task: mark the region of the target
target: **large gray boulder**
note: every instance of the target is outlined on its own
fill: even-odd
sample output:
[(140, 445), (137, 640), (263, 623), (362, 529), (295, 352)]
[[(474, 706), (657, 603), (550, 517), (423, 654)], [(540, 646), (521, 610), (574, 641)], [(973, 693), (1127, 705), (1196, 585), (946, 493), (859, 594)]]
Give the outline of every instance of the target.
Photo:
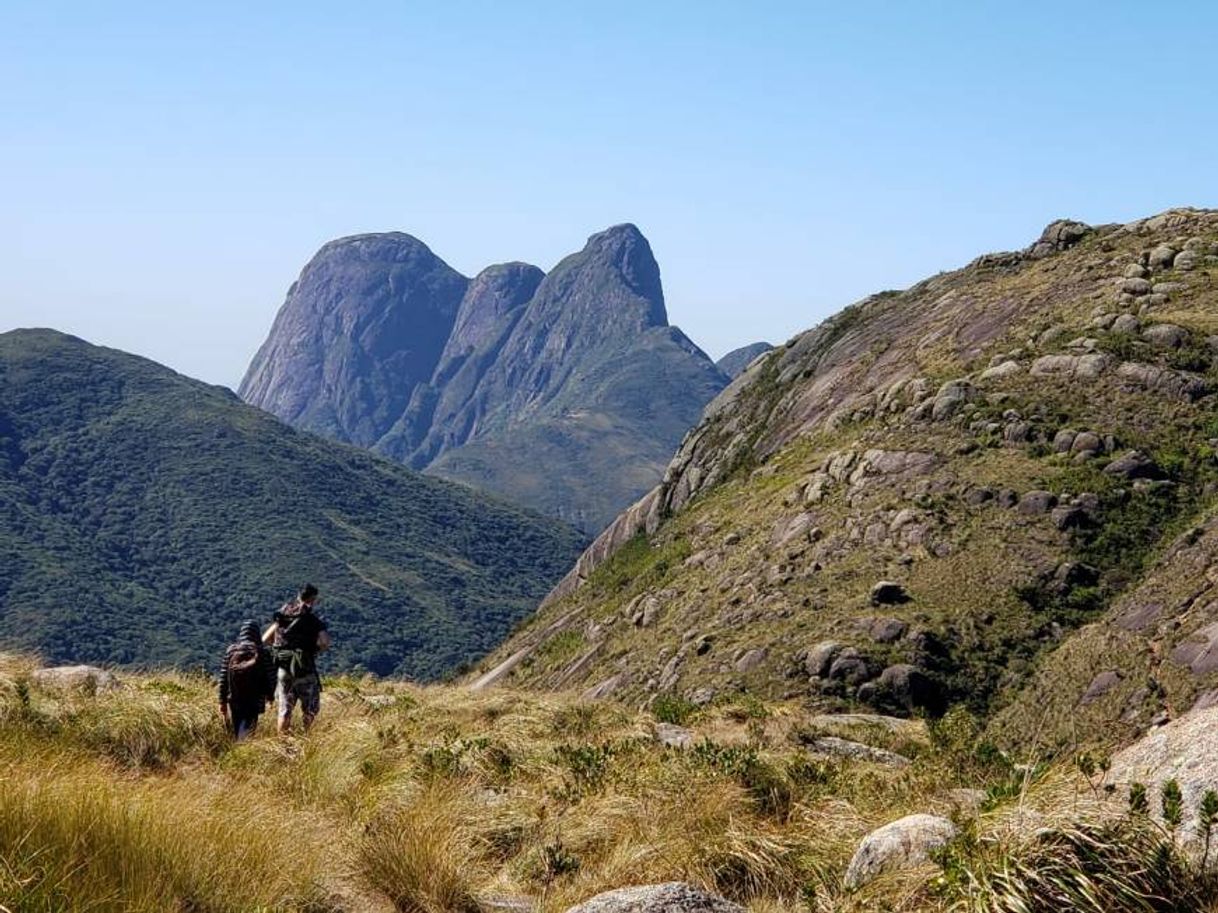
[(1122, 797), (1127, 795), (1129, 785), (1136, 782), (1146, 785), (1152, 814), (1161, 818), (1160, 790), (1163, 784), (1172, 779), (1177, 780), (1183, 795), (1184, 819), (1181, 831), (1186, 840), (1197, 837), (1197, 808), (1205, 792), (1211, 789), (1218, 790), (1218, 705), (1191, 711), (1166, 725), (1153, 729), (1136, 742), (1117, 753), (1113, 758), (1108, 777), (1109, 782), (1117, 784)]
[(850, 863), (845, 876), (846, 887), (854, 889), (863, 886), (885, 871), (915, 867), (929, 861), (931, 852), (943, 846), (956, 835), (956, 829), (950, 820), (939, 816), (924, 814), (914, 814), (890, 823), (868, 834), (861, 842)]
[(721, 897), (704, 892), (688, 884), (680, 882), (667, 883), (623, 888), (603, 893), (568, 909), (566, 913), (745, 913), (744, 908)]

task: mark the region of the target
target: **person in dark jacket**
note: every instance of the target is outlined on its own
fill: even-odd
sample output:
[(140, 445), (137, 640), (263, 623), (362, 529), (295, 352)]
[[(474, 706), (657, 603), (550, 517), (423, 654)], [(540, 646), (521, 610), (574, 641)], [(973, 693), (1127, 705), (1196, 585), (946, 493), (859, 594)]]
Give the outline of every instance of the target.
[(270, 643), (278, 679), (275, 693), (278, 715), (278, 731), (282, 735), (289, 731), (295, 705), (301, 703), (303, 728), (309, 729), (320, 709), (321, 684), (316, 665), (316, 654), (327, 649), (331, 643), (326, 621), (313, 611), (318, 599), (318, 589), (312, 584), (306, 584), (295, 599), (282, 606), (273, 616), (273, 622), (262, 636), (263, 643)]
[(219, 697), (220, 713), (236, 740), (240, 741), (255, 730), (260, 716), (273, 696), (276, 682), (274, 665), (270, 653), (263, 645), (259, 637), (258, 625), (251, 620), (241, 624), (238, 640), (227, 648), (220, 668), (219, 685)]

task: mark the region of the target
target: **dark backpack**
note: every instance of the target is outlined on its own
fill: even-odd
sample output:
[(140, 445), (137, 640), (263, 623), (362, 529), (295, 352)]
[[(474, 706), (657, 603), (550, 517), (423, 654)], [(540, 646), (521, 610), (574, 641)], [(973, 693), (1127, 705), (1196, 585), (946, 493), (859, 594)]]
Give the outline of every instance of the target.
[(250, 705), (261, 703), (265, 696), (265, 689), (263, 671), (260, 667), (260, 649), (254, 642), (242, 641), (233, 645), (229, 652), (226, 665), (231, 703)]

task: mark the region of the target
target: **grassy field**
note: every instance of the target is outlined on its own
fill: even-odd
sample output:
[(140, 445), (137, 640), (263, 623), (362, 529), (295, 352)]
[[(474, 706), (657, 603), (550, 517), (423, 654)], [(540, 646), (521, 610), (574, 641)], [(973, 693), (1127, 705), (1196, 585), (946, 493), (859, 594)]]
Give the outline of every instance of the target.
[[(656, 716), (608, 703), (585, 703), (571, 697), (341, 679), (327, 681), (320, 723), (307, 738), (278, 739), (267, 726), (241, 746), (229, 743), (215, 714), (210, 682), (174, 673), (124, 676), (120, 689), (98, 694), (44, 690), (31, 680), (32, 660), (5, 656), (0, 659), (0, 908), (13, 913), (187, 911), (499, 911), (522, 901), (541, 911), (560, 911), (605, 889), (675, 879), (686, 880), (739, 901), (753, 911), (1058, 909), (1034, 903), (1007, 905), (1034, 877), (1088, 885), (1107, 910), (1202, 909), (1204, 879), (1171, 851), (1155, 828), (1093, 814), (1097, 794), (1072, 764), (1023, 769), (978, 743), (975, 723), (960, 713), (935, 724), (855, 725), (848, 735), (913, 759), (905, 769), (816, 759), (804, 747), (810, 738), (841, 729), (794, 703), (764, 704), (746, 697), (697, 711), (678, 703), (657, 708), (657, 714), (681, 721), (696, 733), (691, 749), (666, 748), (655, 739)], [(881, 878), (855, 893), (844, 888), (842, 876), (859, 839), (875, 827), (917, 810), (954, 816), (963, 834), (936, 865)], [(1115, 903), (1107, 882), (1165, 896), (1172, 905)], [(1028, 835), (1047, 827), (1058, 843)], [(962, 801), (960, 788), (984, 790)]]

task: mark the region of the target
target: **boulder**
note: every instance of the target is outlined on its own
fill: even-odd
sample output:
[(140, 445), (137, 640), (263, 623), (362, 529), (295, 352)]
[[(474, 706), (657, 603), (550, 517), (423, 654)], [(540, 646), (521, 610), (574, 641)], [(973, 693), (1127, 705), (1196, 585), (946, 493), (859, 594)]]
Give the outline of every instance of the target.
[(768, 651), (763, 648), (755, 648), (749, 650), (737, 659), (734, 665), (735, 669), (738, 673), (745, 674), (755, 669), (765, 661), (768, 655)]
[(661, 884), (622, 888), (599, 894), (578, 905), (568, 908), (567, 913), (746, 913), (744, 908), (721, 897), (704, 892), (684, 882), (670, 882)]
[(1022, 373), (1024, 369), (1017, 361), (1007, 360), (986, 369), (978, 376), (981, 381), (999, 380)]
[(895, 642), (904, 636), (908, 630), (907, 623), (899, 619), (888, 617), (871, 619), (867, 628), (869, 635), (874, 642), (887, 644)]
[(1151, 251), (1148, 258), (1148, 265), (1153, 269), (1166, 269), (1171, 268), (1177, 255), (1177, 250), (1172, 246), (1165, 244), (1160, 244)]
[(843, 648), (842, 644), (831, 641), (823, 641), (810, 648), (804, 661), (804, 668), (808, 675), (822, 677), (827, 676), (834, 660)]
[(1145, 278), (1150, 274), (1144, 265), (1137, 263), (1131, 263), (1125, 269), (1122, 275), (1126, 278)]
[(1116, 317), (1110, 326), (1110, 330), (1117, 333), (1134, 334), (1138, 333), (1141, 327), (1141, 322), (1137, 316), (1128, 313), (1124, 313)]
[(1140, 451), (1132, 450), (1115, 459), (1103, 469), (1106, 474), (1122, 477), (1128, 479), (1162, 479), (1165, 475), (1155, 461)]
[(1080, 704), (1087, 705), (1097, 700), (1107, 693), (1121, 681), (1122, 677), (1118, 671), (1108, 670), (1095, 675), (1080, 699)]
[(1076, 244), (1092, 231), (1091, 227), (1083, 223), (1072, 220), (1057, 220), (1046, 226), (1039, 239), (1026, 250), (1026, 256), (1032, 259), (1041, 259), (1054, 253), (1068, 249)]
[(119, 687), (119, 682), (112, 673), (92, 665), (73, 665), (37, 669), (32, 673), (31, 678), (35, 684), (46, 689), (63, 690), (80, 690), (96, 693), (114, 690)]
[(872, 586), (869, 597), (871, 604), (876, 606), (901, 604), (910, 601), (910, 597), (902, 584), (887, 580), (881, 580)]
[(943, 699), (939, 686), (916, 666), (906, 663), (897, 663), (884, 669), (878, 681), (879, 692), (884, 699), (912, 713), (917, 710), (927, 710), (932, 712), (941, 712)]
[(1190, 250), (1184, 250), (1177, 255), (1173, 263), (1173, 268), (1182, 271), (1192, 271), (1201, 263), (1201, 256), (1195, 252)]
[(854, 889), (865, 885), (883, 872), (914, 867), (928, 862), (932, 851), (942, 847), (956, 836), (956, 828), (949, 819), (927, 814), (914, 814), (890, 823), (868, 834), (861, 842), (850, 863), (845, 876), (846, 887)]
[(1152, 290), (1152, 283), (1148, 280), (1144, 278), (1126, 278), (1121, 281), (1120, 288), (1124, 293), (1134, 296), (1141, 296), (1150, 294)]
[(1066, 453), (1071, 450), (1078, 433), (1069, 429), (1062, 429), (1057, 432), (1054, 437), (1051, 445), (1056, 453)]
[(1103, 441), (1098, 434), (1088, 431), (1084, 431), (1076, 435), (1073, 440), (1068, 451), (1073, 454), (1084, 453), (1097, 453), (1104, 449)]
[(587, 689), (582, 695), (583, 700), (598, 700), (605, 699), (623, 686), (629, 677), (624, 673), (618, 673)]
[(1032, 490), (1025, 493), (1020, 497), (1017, 507), (1019, 513), (1027, 515), (1035, 515), (1047, 513), (1057, 504), (1057, 497), (1050, 492), (1042, 490)]
[(810, 739), (803, 744), (810, 753), (819, 757), (868, 762), (894, 768), (901, 768), (909, 766), (910, 760), (902, 755), (858, 742), (833, 736), (823, 736)]
[(830, 665), (828, 672), (828, 679), (842, 682), (848, 685), (858, 685), (873, 677), (871, 666), (865, 657), (856, 649), (847, 647), (840, 652)]
[(655, 731), (656, 741), (665, 746), (684, 750), (693, 746), (694, 734), (692, 730), (670, 723), (661, 722), (656, 724)]
[(1143, 338), (1157, 346), (1172, 348), (1180, 348), (1187, 344), (1189, 337), (1188, 331), (1178, 325), (1166, 324), (1157, 324), (1147, 327), (1142, 333)]
[(1190, 711), (1177, 719), (1151, 731), (1113, 757), (1108, 781), (1118, 785), (1119, 794), (1127, 795), (1129, 783), (1139, 782), (1147, 787), (1151, 810), (1156, 817), (1161, 816), (1160, 790), (1163, 783), (1170, 779), (1176, 780), (1183, 794), (1184, 820), (1181, 833), (1187, 839), (1197, 836), (1197, 809), (1205, 790), (1218, 788), (1218, 706)]

